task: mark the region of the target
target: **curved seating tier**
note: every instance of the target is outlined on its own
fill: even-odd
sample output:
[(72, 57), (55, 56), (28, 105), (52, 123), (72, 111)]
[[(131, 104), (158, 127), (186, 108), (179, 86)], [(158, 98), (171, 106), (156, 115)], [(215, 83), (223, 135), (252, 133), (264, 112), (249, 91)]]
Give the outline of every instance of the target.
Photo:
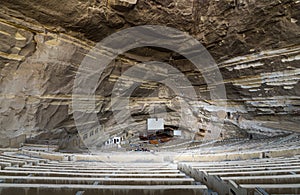
[(18, 150), (8, 149), (0, 149), (0, 194), (6, 195), (23, 194), (43, 195), (62, 194), (83, 195), (90, 194), (134, 194), (138, 195), (143, 194), (155, 195), (162, 194), (206, 194), (210, 195), (221, 194), (236, 195), (245, 194), (254, 195), (263, 194), (300, 194), (300, 134), (292, 134), (287, 136), (268, 138), (264, 140), (252, 139), (237, 139), (208, 141), (204, 143), (194, 144), (187, 148), (185, 142), (176, 149), (172, 145), (170, 153), (166, 151), (156, 152), (136, 152), (132, 151), (92, 154), (75, 154), (61, 153), (50, 150), (35, 149), (34, 145), (27, 146)]
[(121, 194), (133, 194), (137, 195), (144, 194), (154, 195), (165, 194), (189, 194), (193, 195), (200, 194), (207, 194), (208, 190), (206, 186), (198, 183), (192, 178), (178, 170), (176, 164), (170, 163), (111, 163), (87, 161), (56, 161), (48, 159), (44, 159), (22, 155), (18, 153), (5, 152), (0, 155), (0, 162), (4, 161), (0, 171), (0, 194), (11, 195), (16, 194), (20, 195), (25, 194), (41, 195), (48, 194), (70, 194), (74, 195), (85, 194), (112, 194), (116, 195)]

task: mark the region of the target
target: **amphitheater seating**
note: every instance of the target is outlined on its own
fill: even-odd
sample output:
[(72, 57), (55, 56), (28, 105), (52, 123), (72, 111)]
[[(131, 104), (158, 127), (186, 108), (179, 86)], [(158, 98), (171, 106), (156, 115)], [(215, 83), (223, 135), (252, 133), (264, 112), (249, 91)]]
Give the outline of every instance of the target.
[[(202, 154), (222, 153), (227, 152), (241, 151), (245, 151), (250, 152), (248, 151), (267, 150), (275, 150), (273, 149), (279, 150), (297, 148), (299, 148), (300, 144), (300, 134), (298, 133), (294, 133), (283, 137), (279, 136), (266, 138), (262, 139), (265, 141), (263, 141), (260, 139), (231, 139), (215, 141), (212, 141), (201, 144), (201, 143), (197, 145), (190, 147), (187, 148), (189, 152), (199, 152)], [(179, 147), (176, 151), (180, 151)]]
[(234, 195), (245, 194), (268, 194), (281, 193), (296, 194), (300, 193), (300, 159), (298, 155), (293, 157), (287, 158), (282, 157), (276, 158), (259, 159), (249, 160), (214, 162), (188, 162), (179, 164), (179, 169), (199, 181), (203, 183), (220, 194), (230, 194)]
[(10, 195), (11, 194), (71, 194), (139, 194), (207, 194), (208, 190), (206, 186), (195, 182), (195, 180), (178, 170), (176, 164), (162, 163), (136, 163), (132, 164), (120, 163), (87, 162), (83, 161), (50, 161), (38, 159), (39, 158), (21, 156), (16, 153), (14, 154), (0, 154), (1, 161), (7, 157), (12, 164), (14, 163), (18, 166), (13, 166), (10, 164), (4, 164), (2, 170), (0, 170), (0, 194)]
[(58, 146), (57, 145), (53, 145), (47, 144), (49, 145), (45, 144), (47, 145), (35, 144), (24, 144), (22, 148), (25, 150), (40, 151), (46, 151), (50, 152), (51, 150), (51, 152), (57, 150)]
[[(13, 194), (31, 194), (35, 195), (70, 194), (82, 195), (91, 194), (155, 194), (203, 194), (212, 195), (219, 194), (238, 195), (243, 194), (256, 195), (279, 194), (300, 194), (300, 137), (297, 133), (283, 137), (268, 138), (263, 141), (254, 139), (250, 140), (233, 139), (209, 141), (187, 147), (188, 143), (184, 142), (175, 146), (165, 147), (174, 150), (169, 152), (162, 151), (157, 153), (128, 151), (124, 152), (93, 154), (76, 154), (59, 153), (52, 150), (40, 150), (44, 147), (37, 146), (37, 151), (34, 145), (27, 146), (19, 150), (9, 150), (0, 149), (0, 194), (8, 195)], [(175, 152), (181, 148), (181, 152)]]

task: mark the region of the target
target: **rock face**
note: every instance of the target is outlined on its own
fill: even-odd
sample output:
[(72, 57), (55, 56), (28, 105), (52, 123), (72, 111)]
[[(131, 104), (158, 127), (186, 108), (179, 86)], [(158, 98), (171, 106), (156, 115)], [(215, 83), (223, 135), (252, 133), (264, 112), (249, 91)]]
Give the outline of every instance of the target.
[[(234, 137), (245, 136), (247, 132), (268, 135), (276, 135), (288, 130), (299, 131), (300, 97), (300, 68), (299, 64), (300, 56), (300, 2), (292, 0), (281, 1), (237, 0), (208, 1), (160, 0), (146, 0), (84, 1), (70, 0), (62, 2), (55, 0), (50, 1), (2, 0), (0, 10), (0, 95), (0, 146), (8, 146), (11, 138), (24, 134), (37, 139), (59, 140), (63, 148), (74, 148), (82, 146), (73, 118), (72, 99), (73, 85), (79, 66), (95, 44), (110, 34), (130, 27), (147, 24), (169, 26), (188, 33), (202, 43), (208, 50), (217, 63), (222, 75), (226, 89), (227, 100), (218, 100), (218, 104), (209, 97), (210, 90), (201, 73), (184, 57), (174, 52), (158, 48), (145, 47), (131, 50), (119, 56), (104, 71), (96, 87), (97, 116), (102, 125), (110, 135), (134, 129), (138, 131), (145, 127), (145, 121), (149, 116), (165, 118), (166, 124), (175, 128), (179, 126), (180, 110), (179, 103), (186, 102), (184, 124), (180, 124), (185, 136), (190, 139), (200, 139), (209, 132), (219, 128), (217, 124), (221, 124), (221, 137)], [(125, 72), (140, 62), (157, 61), (169, 63), (185, 75), (201, 97), (196, 105), (191, 101), (187, 102), (168, 87), (157, 82), (145, 82), (132, 92), (128, 108), (113, 106), (119, 102), (111, 102), (112, 89), (118, 81), (123, 88), (129, 88), (135, 79), (123, 77)], [(124, 109), (130, 110), (131, 116), (118, 117), (124, 122), (114, 120), (116, 113), (122, 116)], [(129, 117), (135, 120), (134, 126), (126, 123)], [(94, 135), (98, 132), (97, 127), (91, 126)], [(112, 106), (119, 109), (112, 113)], [(166, 73), (161, 77), (168, 77), (170, 73)], [(86, 134), (92, 134), (88, 128)], [(83, 110), (87, 107), (83, 104)]]

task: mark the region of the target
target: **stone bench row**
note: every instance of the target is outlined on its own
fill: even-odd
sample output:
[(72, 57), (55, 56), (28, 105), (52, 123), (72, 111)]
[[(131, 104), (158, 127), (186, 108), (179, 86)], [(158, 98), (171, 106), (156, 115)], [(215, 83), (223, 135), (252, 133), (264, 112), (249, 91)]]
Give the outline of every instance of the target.
[[(221, 194), (225, 192), (228, 194), (238, 195), (236, 194), (253, 194), (255, 193), (260, 194), (258, 189), (263, 189), (267, 193), (272, 193), (276, 192), (275, 186), (278, 185), (278, 192), (284, 192), (279, 188), (289, 185), (293, 186), (293, 188), (289, 188), (289, 192), (294, 193), (298, 193), (300, 182), (300, 170), (299, 163), (297, 158), (287, 158), (285, 162), (283, 158), (279, 158), (272, 161), (270, 159), (264, 167), (265, 159), (261, 159), (261, 166), (257, 166), (260, 160), (254, 161), (236, 161), (232, 162), (212, 163), (209, 162), (205, 163), (182, 163), (178, 166), (180, 170), (206, 185), (213, 190)], [(290, 160), (295, 160), (293, 164), (289, 164)], [(253, 166), (250, 162), (256, 162)], [(274, 163), (277, 159), (279, 163)]]
[[(200, 169), (207, 170), (216, 170), (220, 169), (225, 170), (242, 169), (240, 170), (246, 169), (250, 170), (251, 168), (252, 170), (259, 169), (273, 169), (273, 167), (287, 167), (291, 166), (295, 167), (300, 166), (300, 163), (296, 162), (292, 163), (288, 163), (290, 164), (282, 163), (277, 163), (263, 164), (265, 163), (259, 164), (252, 164), (246, 165), (248, 164), (236, 165), (226, 165), (218, 166), (214, 165), (210, 166), (209, 165), (203, 166), (195, 166), (192, 168), (202, 170)], [(31, 165), (23, 165), (26, 166), (26, 167)]]
[(242, 160), (227, 161), (211, 162), (196, 162), (180, 163), (179, 162), (178, 167), (185, 166), (190, 166), (194, 168), (211, 167), (218, 167), (222, 168), (236, 166), (241, 166), (239, 167), (247, 166), (251, 167), (252, 166), (263, 166), (274, 165), (279, 164), (279, 165), (295, 163), (293, 164), (300, 164), (300, 159), (299, 157), (289, 158), (279, 157), (281, 158), (262, 158), (258, 159)]
[(26, 176), (30, 175), (34, 176), (55, 177), (100, 177), (115, 178), (119, 177), (122, 178), (126, 178), (130, 177), (135, 178), (142, 178), (146, 177), (150, 178), (182, 178), (187, 176), (183, 173), (174, 173), (170, 174), (162, 173), (112, 173), (114, 172), (106, 173), (92, 173), (72, 172), (66, 172), (46, 171), (28, 171), (4, 170), (0, 170), (0, 175), (5, 176)]
[(21, 154), (17, 152), (17, 153), (8, 152), (3, 154), (2, 155), (4, 156), (16, 159), (20, 159), (31, 160), (38, 161), (40, 163), (46, 163), (50, 161), (47, 159), (39, 158), (35, 157), (31, 157), (26, 155)]
[(73, 195), (77, 194), (92, 195), (98, 194), (113, 195), (119, 194), (126, 195), (142, 195), (140, 194), (149, 195), (162, 195), (160, 194), (169, 195), (196, 195), (207, 194), (207, 187), (204, 185), (153, 185), (155, 186), (147, 185), (148, 186), (141, 185), (137, 186), (127, 185), (89, 185), (55, 184), (57, 185), (51, 184), (0, 184), (0, 189), (3, 194), (8, 195), (16, 195), (14, 194), (23, 195), (28, 195), (26, 194), (35, 195)]
[(0, 157), (0, 162), (3, 163), (9, 163), (13, 166), (22, 166), (26, 164), (26, 161), (16, 160), (14, 160), (4, 159)]
[(26, 156), (21, 156), (17, 154), (19, 153), (3, 153), (1, 154), (0, 155), (0, 162), (5, 162), (3, 161), (9, 162), (13, 163), (12, 164), (21, 166), (25, 164), (29, 164), (36, 165), (40, 163), (45, 163), (49, 161), (47, 159), (33, 158)]
[(285, 184), (300, 183), (300, 174), (296, 175), (288, 174), (290, 175), (277, 175), (259, 176), (246, 176), (224, 177), (219, 177), (224, 181), (230, 181), (230, 180), (235, 182), (238, 184), (254, 184), (252, 183), (261, 184), (267, 183), (272, 184), (277, 184), (275, 183)]
[(50, 161), (47, 163), (45, 163), (45, 165), (52, 166), (58, 166), (56, 165), (68, 167), (69, 166), (74, 166), (78, 167), (83, 166), (91, 166), (110, 167), (116, 168), (120, 167), (137, 168), (149, 167), (158, 168), (156, 167), (163, 168), (177, 168), (177, 165), (175, 164), (170, 164), (169, 162), (165, 163), (154, 163), (156, 162), (150, 163), (137, 163), (135, 162), (131, 164), (132, 163), (124, 163), (120, 162), (116, 163), (114, 162), (110, 162), (92, 161), (83, 161), (78, 160), (74, 161)]
[(235, 167), (217, 168), (219, 167), (213, 168), (209, 168), (211, 167), (205, 168), (198, 168), (198, 171), (215, 172), (221, 172), (223, 173), (230, 172), (249, 171), (254, 171), (267, 170), (274, 170), (291, 169), (291, 170), (296, 169), (294, 170), (300, 169), (300, 165), (275, 165), (277, 166), (255, 167)]
[(124, 164), (114, 165), (109, 165), (98, 163), (88, 163), (74, 162), (74, 163), (67, 165), (59, 163), (51, 164), (53, 163), (41, 163), (37, 165), (27, 165), (29, 166), (33, 166), (49, 168), (63, 168), (67, 169), (70, 168), (83, 169), (87, 168), (100, 169), (155, 169), (164, 170), (177, 169), (177, 164), (170, 164), (170, 166), (156, 166), (149, 164), (150, 165), (140, 166), (133, 166)]
[(72, 172), (79, 173), (77, 172), (84, 173), (162, 173), (169, 174), (176, 173), (180, 173), (180, 171), (176, 169), (166, 170), (157, 170), (135, 169), (125, 169), (121, 170), (115, 169), (114, 170), (110, 169), (89, 170), (85, 170), (69, 169), (62, 169), (64, 168), (59, 169), (43, 168), (45, 169), (37, 168), (18, 167), (5, 167), (5, 170), (10, 170), (29, 171), (47, 171), (66, 172)]
[(16, 164), (21, 166), (27, 164), (37, 165), (39, 162), (38, 160), (26, 159), (22, 158), (18, 158), (5, 155), (0, 155), (0, 162), (4, 162), (5, 161), (13, 163), (11, 164)]
[(19, 176), (0, 176), (0, 180), (2, 180), (2, 183), (12, 183), (45, 184), (86, 184), (91, 185), (96, 183), (98, 185), (154, 185), (193, 185), (194, 183), (194, 179), (190, 178), (154, 178), (156, 179), (150, 178), (94, 178), (72, 177), (53, 177)]
[[(300, 194), (300, 184), (244, 184), (246, 185), (241, 185), (237, 188), (233, 189), (230, 190), (230, 195), (249, 194), (264, 194), (262, 195), (271, 194)], [(261, 189), (265, 192), (263, 193), (257, 193), (259, 192), (258, 189)]]
[[(281, 144), (274, 143), (269, 145), (265, 143), (263, 144), (253, 143), (249, 145), (247, 144), (240, 144), (228, 145), (226, 144), (218, 146), (204, 147), (198, 147), (200, 148), (194, 147), (190, 150), (192, 151), (195, 151), (200, 153), (201, 154), (211, 154), (228, 152), (241, 151), (248, 151), (267, 150), (273, 150), (274, 148), (283, 150), (287, 149), (298, 148), (299, 146), (300, 140), (297, 142)], [(177, 150), (180, 151), (180, 149)]]
[(38, 166), (27, 165), (22, 166), (25, 168), (48, 169), (56, 169), (73, 170), (80, 170), (78, 171), (85, 170), (142, 170), (150, 170), (148, 171), (155, 170), (161, 170), (163, 171), (174, 170), (174, 168), (162, 168), (158, 167), (156, 168), (150, 167), (138, 168), (128, 167), (130, 168), (124, 167), (114, 167), (116, 168), (110, 167), (104, 167), (96, 166), (98, 167), (88, 166), (79, 167), (73, 166), (75, 167), (70, 167), (52, 166), (44, 166), (36, 165)]
[(6, 167), (11, 166), (13, 165), (9, 162), (4, 162), (0, 161), (0, 169), (4, 169)]
[[(146, 153), (140, 154), (127, 152), (115, 154), (95, 155), (88, 155), (80, 154), (76, 155), (72, 154), (64, 154), (53, 152), (54, 153), (40, 152), (22, 150), (22, 154), (39, 158), (50, 159), (48, 160), (61, 162), (63, 163), (54, 162), (50, 162), (47, 164), (62, 164), (59, 166), (73, 166), (75, 162), (79, 162), (83, 161), (88, 162), (107, 162), (108, 164), (113, 163), (134, 163), (142, 159), (146, 162), (147, 161), (159, 163), (163, 163), (167, 155), (169, 161), (191, 162), (193, 161), (197, 162), (202, 161), (222, 161), (235, 160), (270, 157), (274, 158), (281, 156), (292, 156), (300, 153), (300, 146), (293, 148), (276, 149), (268, 150), (255, 150), (251, 151), (245, 150), (238, 151), (207, 154), (203, 154), (200, 152), (194, 152), (184, 151), (179, 155), (178, 153), (170, 152), (167, 153), (161, 152), (156, 155), (150, 153)], [(130, 158), (127, 156), (130, 155)]]
[[(175, 169), (166, 170), (144, 169), (104, 169), (106, 168), (98, 169), (79, 169), (77, 170), (76, 168), (72, 169), (53, 168), (49, 168), (41, 167), (43, 168), (31, 167), (26, 167), (22, 166), (24, 167), (6, 167), (3, 169), (8, 170), (12, 170), (33, 171), (47, 171), (68, 172), (93, 173), (105, 173), (109, 172), (118, 173), (136, 173), (140, 172), (147, 173), (179, 173), (179, 171)], [(266, 171), (277, 170), (298, 170), (300, 169), (300, 165), (277, 165), (277, 166), (255, 167), (238, 167), (214, 168), (210, 167), (204, 168), (193, 168), (193, 169), (198, 171), (199, 172), (204, 172), (212, 174), (215, 173), (219, 173), (224, 174), (229, 173), (240, 172), (247, 171), (245, 172), (254, 171), (261, 171), (268, 170)]]

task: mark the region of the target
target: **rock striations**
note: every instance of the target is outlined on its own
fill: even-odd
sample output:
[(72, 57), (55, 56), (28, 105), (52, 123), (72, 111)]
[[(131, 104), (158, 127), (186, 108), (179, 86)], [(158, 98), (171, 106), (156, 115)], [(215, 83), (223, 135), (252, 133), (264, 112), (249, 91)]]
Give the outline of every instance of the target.
[[(112, 135), (122, 132), (134, 131), (138, 132), (144, 129), (148, 116), (163, 117), (167, 125), (174, 128), (179, 126), (185, 131), (184, 136), (189, 139), (202, 139), (203, 136), (220, 127), (221, 137), (239, 137), (251, 134), (270, 136), (282, 134), (288, 131), (299, 131), (300, 105), (300, 1), (292, 0), (214, 0), (210, 1), (202, 0), (107, 0), (103, 1), (95, 0), (85, 1), (79, 0), (57, 1), (2, 0), (0, 6), (0, 146), (6, 147), (10, 145), (12, 139), (25, 134), (29, 140), (59, 142), (64, 149), (83, 147), (73, 118), (72, 99), (73, 91), (74, 80), (82, 61), (97, 42), (117, 31), (138, 25), (164, 25), (186, 32), (201, 42), (210, 53), (216, 62), (222, 75), (226, 91), (227, 99), (211, 100), (209, 96), (210, 89), (201, 74), (189, 61), (179, 54), (165, 49), (149, 47), (133, 49), (117, 57), (104, 71), (98, 83), (95, 95), (97, 115), (103, 128)], [(136, 65), (148, 61), (158, 61), (168, 63), (179, 70), (189, 80), (200, 97), (197, 102), (186, 101), (187, 94), (180, 96), (166, 86), (154, 81), (144, 82), (132, 92), (128, 108), (113, 106), (119, 102), (111, 102), (112, 89), (117, 81), (124, 88), (129, 88), (135, 79), (124, 76), (125, 71)], [(130, 116), (126, 115), (119, 121), (115, 121), (114, 115), (121, 114), (124, 109), (130, 109)], [(184, 110), (184, 119), (181, 118), (179, 102), (186, 102), (188, 106)], [(135, 120), (134, 125), (125, 123), (129, 116)], [(163, 79), (172, 74), (161, 70)], [(83, 112), (88, 105), (82, 105)], [(118, 108), (112, 113), (112, 107)], [(186, 124), (178, 124), (180, 120)], [(146, 72), (148, 67), (144, 66)]]

